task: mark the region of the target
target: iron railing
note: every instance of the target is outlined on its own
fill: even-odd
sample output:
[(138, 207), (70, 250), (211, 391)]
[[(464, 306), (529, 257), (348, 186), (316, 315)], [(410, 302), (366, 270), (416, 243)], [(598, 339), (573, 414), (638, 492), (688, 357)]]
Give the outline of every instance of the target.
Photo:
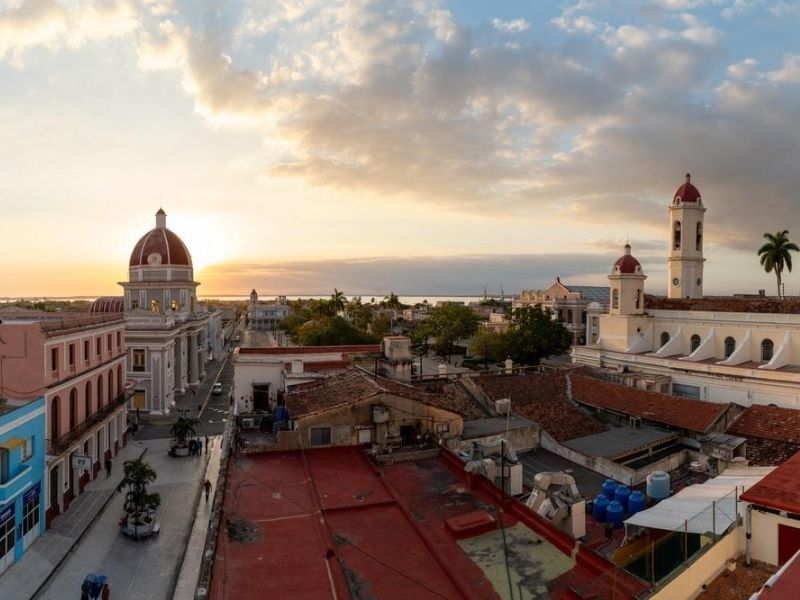
[(89, 416), (89, 418), (72, 428), (65, 434), (57, 439), (46, 439), (46, 454), (54, 456), (60, 454), (94, 427), (104, 420), (127, 401), (131, 394), (123, 392)]

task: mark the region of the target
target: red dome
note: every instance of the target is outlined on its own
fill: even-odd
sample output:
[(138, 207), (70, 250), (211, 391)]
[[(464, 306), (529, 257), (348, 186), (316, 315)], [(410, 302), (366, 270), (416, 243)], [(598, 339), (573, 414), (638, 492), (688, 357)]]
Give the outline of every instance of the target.
[(631, 248), (629, 244), (626, 244), (625, 249), (625, 253), (614, 263), (613, 270), (614, 273), (629, 274), (634, 274), (638, 273), (641, 274), (641, 266), (638, 260), (630, 254)]
[(160, 208), (156, 216), (156, 227), (148, 232), (138, 241), (133, 250), (129, 263), (130, 267), (139, 266), (151, 266), (166, 265), (191, 267), (192, 263), (190, 253), (180, 237), (165, 227), (166, 215)]
[(679, 187), (674, 196), (673, 202), (676, 204), (680, 202), (687, 203), (687, 202), (696, 203), (701, 203), (701, 196), (699, 191), (691, 182), (691, 175), (687, 173), (685, 183)]

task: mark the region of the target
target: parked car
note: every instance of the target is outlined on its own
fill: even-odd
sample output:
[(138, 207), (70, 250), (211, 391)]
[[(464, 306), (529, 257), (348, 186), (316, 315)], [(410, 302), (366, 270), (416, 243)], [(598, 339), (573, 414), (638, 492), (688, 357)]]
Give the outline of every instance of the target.
[(217, 382), (213, 384), (212, 389), (212, 394), (215, 395), (221, 395), (223, 391), (222, 383), (218, 382)]

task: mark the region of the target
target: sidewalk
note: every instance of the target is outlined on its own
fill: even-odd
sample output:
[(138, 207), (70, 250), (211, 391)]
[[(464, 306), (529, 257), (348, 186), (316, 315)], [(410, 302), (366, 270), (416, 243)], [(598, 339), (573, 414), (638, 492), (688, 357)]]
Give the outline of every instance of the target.
[(186, 600), (194, 597), (203, 558), (203, 554), (214, 502), (220, 468), (222, 436), (215, 436), (211, 442), (210, 457), (205, 476), (212, 484), (211, 492), (207, 501), (202, 497), (196, 511), (194, 522), (181, 567), (179, 578), (173, 596), (173, 600)]
[(43, 586), (79, 541), (115, 493), (116, 487), (124, 476), (122, 465), (124, 461), (138, 458), (145, 449), (144, 443), (131, 440), (113, 460), (112, 477), (107, 479), (102, 469), (96, 479), (87, 484), (82, 494), (72, 502), (68, 511), (54, 520), (52, 528), (34, 542), (20, 561), (12, 565), (0, 578), (0, 597), (4, 600), (28, 600)]

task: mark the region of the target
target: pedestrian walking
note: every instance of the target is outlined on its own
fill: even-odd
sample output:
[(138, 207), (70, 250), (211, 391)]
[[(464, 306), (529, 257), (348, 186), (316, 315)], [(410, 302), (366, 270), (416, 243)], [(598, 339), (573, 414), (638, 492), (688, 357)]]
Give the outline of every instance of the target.
[(101, 596), (101, 600), (109, 600), (110, 598), (110, 588), (108, 584), (107, 583), (103, 585)]
[(211, 488), (211, 483), (209, 479), (206, 479), (204, 483), (205, 497), (206, 502), (208, 502), (210, 492)]
[(112, 462), (110, 458), (106, 458), (105, 463), (105, 467), (107, 475), (107, 478), (111, 478), (110, 477), (112, 470)]
[(209, 441), (209, 439), (207, 435), (205, 437), (205, 452), (208, 453)]

